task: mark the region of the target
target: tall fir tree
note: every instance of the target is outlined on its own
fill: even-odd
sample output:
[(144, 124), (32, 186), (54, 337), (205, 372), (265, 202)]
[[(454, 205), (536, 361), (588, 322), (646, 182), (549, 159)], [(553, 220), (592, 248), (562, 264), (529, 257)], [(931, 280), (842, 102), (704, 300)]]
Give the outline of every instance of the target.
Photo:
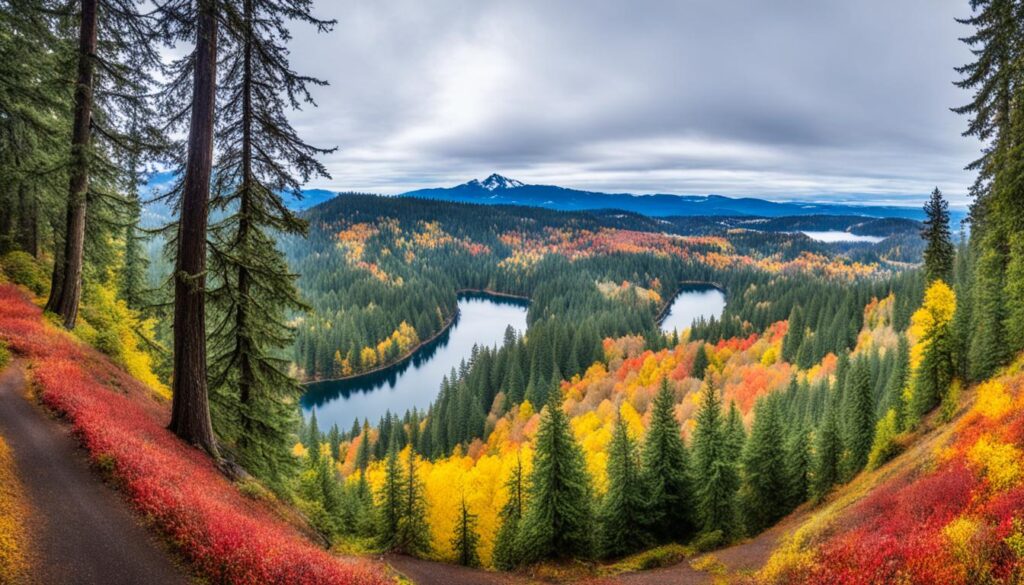
[(843, 436), (844, 455), (843, 460), (843, 478), (848, 481), (865, 466), (870, 452), (874, 435), (876, 419), (869, 365), (866, 357), (859, 357), (852, 362), (846, 383), (843, 408), (844, 429)]
[(730, 439), (718, 391), (710, 375), (705, 381), (693, 436), (693, 463), (695, 487), (694, 500), (703, 531), (707, 533), (719, 533), (725, 536), (733, 535), (736, 527), (736, 493), (739, 487), (739, 476), (735, 459), (731, 457)]
[(299, 199), (301, 185), (312, 177), (328, 177), (325, 167), (314, 157), (330, 152), (304, 143), (287, 120), (286, 110), (313, 103), (307, 87), (326, 83), (291, 70), (286, 43), (290, 38), (289, 22), (311, 25), (314, 30), (328, 31), (333, 23), (313, 17), (308, 0), (242, 0), (236, 9), (226, 10), (219, 57), (222, 66), (216, 136), (218, 159), (212, 187), (211, 208), (223, 216), (210, 227), (210, 262), (211, 288), (207, 292), (213, 318), (209, 342), (209, 362), (215, 425), (220, 435), (234, 440), (244, 465), (258, 475), (278, 479), (287, 475), (290, 458), (288, 447), (295, 423), (294, 405), (301, 391), (296, 379), (288, 374), (288, 360), (283, 351), (292, 344), (292, 330), (287, 321), (289, 312), (303, 310), (291, 273), (276, 243), (281, 236), (305, 233), (305, 223), (283, 203), (282, 192)]
[(220, 4), (215, 0), (173, 0), (162, 5), (167, 36), (181, 40), (194, 39), (194, 50), (176, 62), (164, 98), (171, 127), (187, 125), (188, 133), (181, 181), (173, 191), (177, 196), (178, 219), (174, 236), (168, 244), (174, 255), (174, 269), (172, 411), (169, 428), (182, 439), (216, 456), (218, 452), (210, 415), (207, 366), (206, 293), (207, 263), (207, 230), (210, 184), (213, 167), (219, 28), (224, 15)]
[(619, 418), (616, 423), (608, 450), (608, 489), (602, 501), (599, 514), (600, 524), (600, 551), (603, 556), (612, 558), (626, 555), (648, 546), (652, 539), (645, 528), (648, 504), (644, 492), (644, 479), (636, 444), (629, 434), (626, 424)]
[(808, 429), (802, 421), (791, 425), (786, 441), (785, 448), (786, 498), (788, 508), (792, 509), (806, 501), (810, 494), (811, 458)]
[[(18, 250), (37, 258), (41, 252), (40, 244), (47, 226), (61, 223), (66, 205), (67, 175), (61, 172), (53, 172), (54, 168), (66, 166), (68, 133), (73, 108), (67, 90), (67, 80), (72, 74), (65, 62), (69, 40), (60, 32), (61, 15), (54, 15), (47, 0), (13, 0), (0, 5), (0, 27), (6, 34), (0, 35), (0, 79), (4, 79), (4, 90), (0, 92), (0, 181), (5, 187), (0, 193), (0, 254)], [(59, 247), (59, 228), (54, 235), (55, 247)], [(35, 292), (44, 292), (40, 286)]]
[(706, 348), (704, 343), (699, 343), (696, 352), (690, 376), (701, 380), (704, 379), (709, 363)]
[[(396, 550), (405, 554), (424, 557), (430, 554), (431, 550), (429, 526), (427, 520), (427, 507), (424, 492), (424, 488), (418, 474), (417, 456), (414, 450), (409, 448), (405, 466), (403, 492), (401, 497), (402, 511), (400, 516), (396, 538)], [(397, 445), (398, 441), (394, 438), (393, 443)]]
[(480, 537), (477, 531), (477, 516), (470, 512), (464, 495), (461, 501), (458, 519), (455, 526), (451, 543), (455, 554), (456, 563), (463, 566), (472, 567), (480, 567), (480, 560), (478, 550)]
[[(76, 24), (78, 41), (74, 57), (76, 65), (69, 155), (65, 162), (69, 179), (68, 183), (62, 244), (55, 257), (46, 309), (57, 314), (65, 328), (71, 329), (75, 327), (83, 286), (83, 274), (87, 267), (86, 248), (87, 234), (100, 232), (100, 239), (110, 235), (111, 224), (100, 230), (96, 225), (103, 222), (103, 208), (116, 207), (118, 216), (125, 212), (125, 199), (115, 194), (118, 184), (123, 184), (124, 173), (116, 160), (142, 151), (144, 145), (155, 146), (155, 140), (141, 141), (138, 133), (129, 129), (149, 122), (151, 85), (151, 73), (161, 67), (151, 15), (143, 13), (142, 6), (131, 0), (81, 0), (62, 5), (41, 8), (60, 13)], [(99, 213), (87, 213), (91, 203)]]
[(783, 360), (791, 363), (795, 363), (797, 359), (799, 350), (804, 340), (805, 330), (804, 315), (800, 307), (794, 307), (791, 312), (788, 321), (788, 329), (782, 345), (782, 356)]
[(645, 483), (649, 494), (648, 512), (652, 531), (659, 540), (682, 540), (692, 535), (694, 528), (693, 492), (689, 472), (690, 465), (689, 456), (681, 437), (681, 428), (674, 415), (675, 397), (669, 385), (667, 378), (663, 378), (658, 392), (651, 408), (651, 418), (644, 442), (642, 463)]
[(522, 522), (518, 546), (523, 562), (533, 562), (547, 558), (590, 558), (594, 549), (594, 526), (592, 506), (592, 489), (583, 453), (573, 436), (568, 417), (561, 406), (561, 392), (556, 389), (551, 392), (543, 412), (535, 440), (535, 450), (527, 497), (528, 504)]
[(824, 498), (840, 480), (840, 462), (843, 449), (838, 420), (837, 398), (833, 390), (826, 407), (822, 421), (815, 434), (813, 464), (813, 474), (811, 484), (812, 495), (818, 500)]
[(377, 493), (377, 512), (376, 547), (385, 551), (397, 551), (401, 549), (402, 544), (400, 532), (402, 519), (405, 508), (405, 480), (397, 444), (391, 443), (384, 465), (384, 479)]
[(949, 224), (950, 218), (947, 201), (943, 197), (939, 189), (935, 188), (924, 208), (926, 217), (921, 232), (921, 237), (925, 240), (926, 244), (923, 256), (926, 281), (942, 280), (948, 284), (952, 284), (955, 253), (955, 249), (952, 242)]
[[(1014, 251), (1010, 241), (1012, 235), (1021, 232), (1024, 209), (1018, 194), (1023, 166), (1019, 164), (1021, 143), (1024, 136), (1024, 116), (1021, 112), (1022, 85), (1020, 81), (1024, 76), (1021, 8), (1016, 0), (978, 0), (971, 3), (972, 15), (959, 21), (973, 29), (963, 40), (970, 48), (976, 60), (957, 69), (963, 77), (956, 85), (974, 92), (969, 102), (954, 111), (970, 117), (965, 135), (976, 137), (984, 144), (981, 157), (966, 167), (979, 173), (971, 191), (975, 199), (970, 209), (971, 243), (977, 263), (973, 279), (973, 305), (970, 317), (969, 375), (977, 381), (992, 375), (1017, 346), (1006, 326), (1017, 320), (1008, 313), (1007, 300), (1015, 298), (1015, 282), (1007, 282), (1007, 269), (1024, 250)], [(1019, 344), (1024, 344), (1024, 333), (1019, 333)]]
[(743, 475), (742, 504), (745, 527), (749, 533), (756, 534), (774, 523), (788, 512), (789, 479), (787, 475), (786, 438), (779, 402), (775, 396), (760, 399), (755, 407), (751, 434), (743, 454)]
[(521, 556), (517, 548), (520, 526), (524, 511), (526, 494), (526, 480), (524, 472), (521, 452), (517, 457), (515, 466), (505, 484), (508, 497), (499, 514), (501, 524), (495, 539), (492, 560), (495, 567), (501, 570), (513, 570), (520, 562)]

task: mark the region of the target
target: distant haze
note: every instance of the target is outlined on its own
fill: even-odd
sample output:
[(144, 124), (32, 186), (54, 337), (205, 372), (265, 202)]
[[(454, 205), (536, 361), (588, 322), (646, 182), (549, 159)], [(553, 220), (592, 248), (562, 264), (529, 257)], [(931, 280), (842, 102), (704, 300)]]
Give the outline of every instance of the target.
[(919, 204), (935, 185), (963, 205), (972, 176), (961, 169), (976, 156), (979, 144), (960, 135), (966, 121), (948, 110), (970, 97), (954, 87), (954, 67), (970, 60), (970, 54), (957, 39), (968, 31), (953, 20), (968, 14), (967, 0), (858, 0), (853, 2), (657, 0), (643, 2), (551, 0), (481, 2), (470, 0), (334, 0), (317, 2), (317, 15), (340, 21), (331, 35), (315, 35), (305, 27), (294, 28), (293, 65), (299, 72), (326, 78), (332, 85), (314, 90), (319, 106), (292, 116), (302, 135), (317, 145), (340, 147), (325, 160), (334, 178), (312, 182), (308, 187), (386, 193), (457, 184), (495, 171), (527, 182), (610, 192), (701, 194), (900, 205)]

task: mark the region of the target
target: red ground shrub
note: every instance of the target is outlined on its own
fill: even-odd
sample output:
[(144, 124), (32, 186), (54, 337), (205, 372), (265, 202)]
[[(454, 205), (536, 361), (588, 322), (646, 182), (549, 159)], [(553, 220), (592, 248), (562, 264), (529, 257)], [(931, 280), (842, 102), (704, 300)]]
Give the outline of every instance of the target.
[(163, 427), (168, 416), (166, 405), (153, 400), (150, 393), (99, 354), (42, 322), (41, 311), (13, 286), (0, 286), (0, 334), (12, 351), (32, 361), (34, 379), (45, 404), (68, 419), (93, 459), (113, 462), (114, 476), (134, 507), (192, 564), (195, 571), (211, 583), (300, 585), (327, 584), (376, 585), (390, 582), (379, 568), (365, 562), (343, 561), (312, 545), (260, 503), (244, 498), (205, 455), (181, 442)]

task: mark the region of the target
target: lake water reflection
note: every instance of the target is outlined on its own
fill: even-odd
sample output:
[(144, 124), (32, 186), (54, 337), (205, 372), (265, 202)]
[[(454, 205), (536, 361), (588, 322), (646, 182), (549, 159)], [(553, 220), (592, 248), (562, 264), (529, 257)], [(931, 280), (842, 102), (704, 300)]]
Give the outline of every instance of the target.
[(424, 410), (433, 402), (439, 390), (442, 378), (471, 355), (473, 345), (486, 346), (500, 345), (506, 329), (510, 325), (520, 333), (526, 330), (526, 316), (528, 304), (524, 301), (478, 294), (460, 295), (458, 303), (459, 315), (447, 332), (417, 352), (410, 360), (377, 373), (350, 380), (316, 382), (307, 385), (300, 402), (305, 418), (315, 409), (320, 429), (326, 429), (336, 422), (342, 431), (348, 431), (355, 420), (368, 419), (373, 425), (389, 410), (393, 413), (401, 414), (414, 407)]
[(669, 334), (674, 330), (680, 333), (691, 326), (694, 321), (701, 317), (708, 319), (713, 316), (720, 317), (725, 307), (725, 294), (718, 288), (708, 284), (688, 284), (682, 286), (678, 295), (673, 301), (668, 313), (661, 322), (661, 329)]

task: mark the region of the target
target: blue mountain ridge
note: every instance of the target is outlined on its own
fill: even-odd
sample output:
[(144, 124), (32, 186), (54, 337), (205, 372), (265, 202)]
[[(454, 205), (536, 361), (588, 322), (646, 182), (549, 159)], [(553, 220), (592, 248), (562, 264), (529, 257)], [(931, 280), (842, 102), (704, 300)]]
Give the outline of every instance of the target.
[[(495, 174), (483, 180), (473, 180), (453, 187), (420, 189), (404, 193), (400, 196), (480, 204), (496, 204), (521, 205), (568, 211), (617, 209), (654, 217), (687, 216), (740, 216), (773, 217), (819, 215), (846, 215), (922, 219), (924, 215), (921, 207), (910, 207), (848, 204), (844, 203), (778, 202), (749, 197), (735, 198), (718, 195), (692, 195), (609, 193), (578, 190), (555, 186), (526, 184)], [(954, 219), (963, 218), (963, 212), (954, 211)]]
[[(565, 211), (620, 210), (652, 217), (683, 217), (706, 216), (733, 217), (777, 217), (833, 215), (885, 218), (924, 219), (921, 207), (912, 207), (814, 202), (779, 202), (750, 197), (728, 197), (714, 194), (698, 195), (608, 193), (580, 190), (548, 185), (526, 184), (495, 173), (482, 180), (475, 179), (453, 187), (420, 189), (403, 193), (396, 196), (476, 204), (529, 206)], [(309, 209), (338, 196), (337, 192), (321, 189), (305, 189), (300, 199), (285, 193), (285, 205), (296, 211)], [(143, 197), (148, 198), (169, 184), (173, 177), (171, 172), (152, 174), (143, 190)], [(160, 202), (147, 205), (145, 214), (151, 220), (170, 220), (170, 211), (166, 204)], [(966, 215), (962, 210), (950, 210), (954, 224)]]

